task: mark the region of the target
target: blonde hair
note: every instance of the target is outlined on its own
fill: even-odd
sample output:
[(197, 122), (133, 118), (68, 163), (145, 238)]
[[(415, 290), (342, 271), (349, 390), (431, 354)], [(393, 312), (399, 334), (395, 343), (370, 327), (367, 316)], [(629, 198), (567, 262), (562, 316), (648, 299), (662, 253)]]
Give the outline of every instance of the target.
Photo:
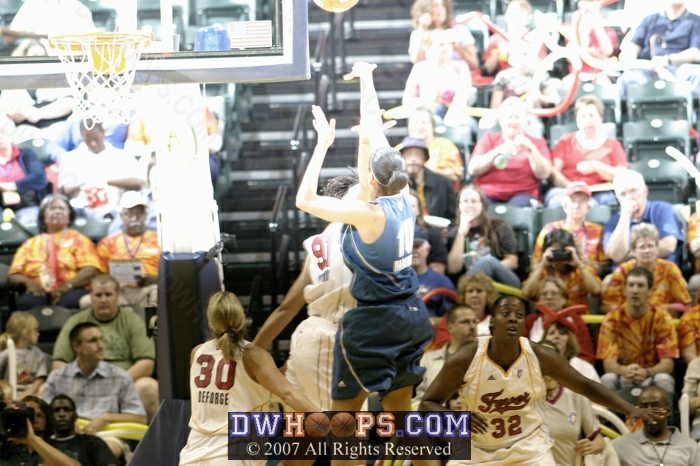
[(457, 286), (457, 300), (459, 304), (464, 304), (464, 296), (468, 287), (471, 286), (477, 286), (485, 290), (487, 302), (484, 310), (484, 314), (489, 314), (489, 310), (495, 300), (498, 298), (499, 294), (493, 285), (493, 282), (491, 278), (483, 272), (473, 272), (475, 273), (465, 274), (459, 278)]
[(32, 315), (25, 312), (17, 311), (12, 313), (6, 324), (6, 332), (0, 335), (0, 350), (3, 350), (7, 348), (7, 341), (9, 337), (16, 343), (24, 338), (30, 341), (31, 332), (39, 325), (38, 320)]
[(576, 115), (583, 107), (591, 105), (594, 107), (601, 118), (604, 117), (605, 109), (603, 102), (599, 98), (594, 95), (582, 95), (576, 102), (574, 107)]
[(630, 234), (630, 240), (631, 248), (634, 249), (636, 248), (636, 242), (640, 239), (650, 239), (654, 241), (658, 246), (659, 238), (659, 234), (657, 228), (653, 225), (649, 223), (641, 223), (636, 225), (631, 229)]
[(224, 359), (227, 363), (241, 354), (246, 331), (246, 317), (242, 305), (234, 293), (224, 291), (213, 294), (208, 302), (207, 315), (210, 329), (213, 331), (218, 347), (223, 353)]
[(13, 387), (8, 381), (4, 380), (0, 380), (0, 400), (6, 404), (12, 403), (13, 399)]

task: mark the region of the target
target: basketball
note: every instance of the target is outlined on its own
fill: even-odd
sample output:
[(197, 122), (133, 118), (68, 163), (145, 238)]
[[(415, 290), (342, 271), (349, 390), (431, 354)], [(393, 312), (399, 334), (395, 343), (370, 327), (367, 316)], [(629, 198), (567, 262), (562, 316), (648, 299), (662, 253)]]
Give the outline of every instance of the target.
[(350, 437), (355, 433), (356, 429), (356, 425), (354, 417), (350, 414), (345, 412), (341, 412), (334, 415), (331, 421), (331, 430), (334, 435), (338, 437)]
[(320, 412), (316, 412), (308, 416), (305, 421), (305, 430), (307, 434), (313, 437), (322, 437), (326, 436), (329, 432), (331, 428), (331, 422), (325, 414)]
[(359, 0), (314, 0), (314, 3), (322, 9), (329, 12), (336, 13), (347, 11), (353, 7), (357, 4)]

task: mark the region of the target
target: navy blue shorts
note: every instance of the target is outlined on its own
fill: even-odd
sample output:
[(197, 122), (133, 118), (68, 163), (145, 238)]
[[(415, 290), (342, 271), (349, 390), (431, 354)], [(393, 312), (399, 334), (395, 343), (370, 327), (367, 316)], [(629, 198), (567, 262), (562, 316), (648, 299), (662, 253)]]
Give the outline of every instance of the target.
[(362, 305), (347, 312), (340, 322), (335, 344), (332, 395), (333, 399), (343, 400), (356, 398), (362, 390), (369, 392), (377, 392), (382, 396), (387, 393), (404, 387), (418, 385), (421, 381), (425, 369), (419, 365), (425, 347), (432, 337), (433, 332), (425, 305), (419, 298), (413, 297), (403, 302), (380, 305)]

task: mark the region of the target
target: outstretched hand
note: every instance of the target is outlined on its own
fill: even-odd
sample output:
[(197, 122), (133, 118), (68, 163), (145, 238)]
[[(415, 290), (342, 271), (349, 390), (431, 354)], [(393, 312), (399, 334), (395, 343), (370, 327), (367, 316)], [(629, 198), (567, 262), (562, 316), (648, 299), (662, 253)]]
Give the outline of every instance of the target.
[(357, 62), (353, 64), (352, 70), (348, 74), (344, 75), (344, 80), (350, 80), (356, 78), (360, 78), (365, 75), (370, 75), (377, 66), (376, 64), (372, 64), (365, 62)]
[(628, 414), (634, 422), (635, 419), (641, 419), (648, 422), (655, 423), (666, 418), (669, 414), (667, 410), (663, 408), (656, 407), (648, 408), (641, 408), (635, 407), (630, 410)]
[(330, 147), (334, 141), (336, 120), (332, 118), (329, 122), (320, 106), (313, 105), (312, 108), (312, 113), (314, 118), (313, 125), (318, 135), (317, 145), (321, 146)]
[[(353, 131), (358, 133), (361, 139), (367, 139), (368, 137), (367, 132), (367, 128), (363, 128), (362, 124), (360, 124), (349, 128)], [(382, 124), (382, 133), (389, 129), (397, 125), (397, 120), (388, 120)], [(382, 109), (382, 114), (384, 111)]]
[(479, 413), (472, 411), (471, 416), (471, 430), (477, 433), (484, 434), (488, 432), (488, 425), (486, 419)]

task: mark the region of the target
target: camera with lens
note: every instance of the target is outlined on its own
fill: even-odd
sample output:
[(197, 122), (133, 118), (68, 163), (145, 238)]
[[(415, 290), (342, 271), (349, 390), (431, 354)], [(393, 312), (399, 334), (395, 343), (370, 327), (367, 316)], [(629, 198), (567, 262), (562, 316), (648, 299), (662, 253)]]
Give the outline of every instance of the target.
[(550, 261), (555, 262), (567, 262), (572, 260), (572, 255), (570, 250), (562, 249), (556, 249), (552, 251)]
[(27, 425), (27, 420), (33, 422), (34, 418), (34, 409), (29, 407), (14, 404), (4, 407), (0, 412), (0, 435), (8, 437), (21, 437), (26, 436), (28, 432)]

